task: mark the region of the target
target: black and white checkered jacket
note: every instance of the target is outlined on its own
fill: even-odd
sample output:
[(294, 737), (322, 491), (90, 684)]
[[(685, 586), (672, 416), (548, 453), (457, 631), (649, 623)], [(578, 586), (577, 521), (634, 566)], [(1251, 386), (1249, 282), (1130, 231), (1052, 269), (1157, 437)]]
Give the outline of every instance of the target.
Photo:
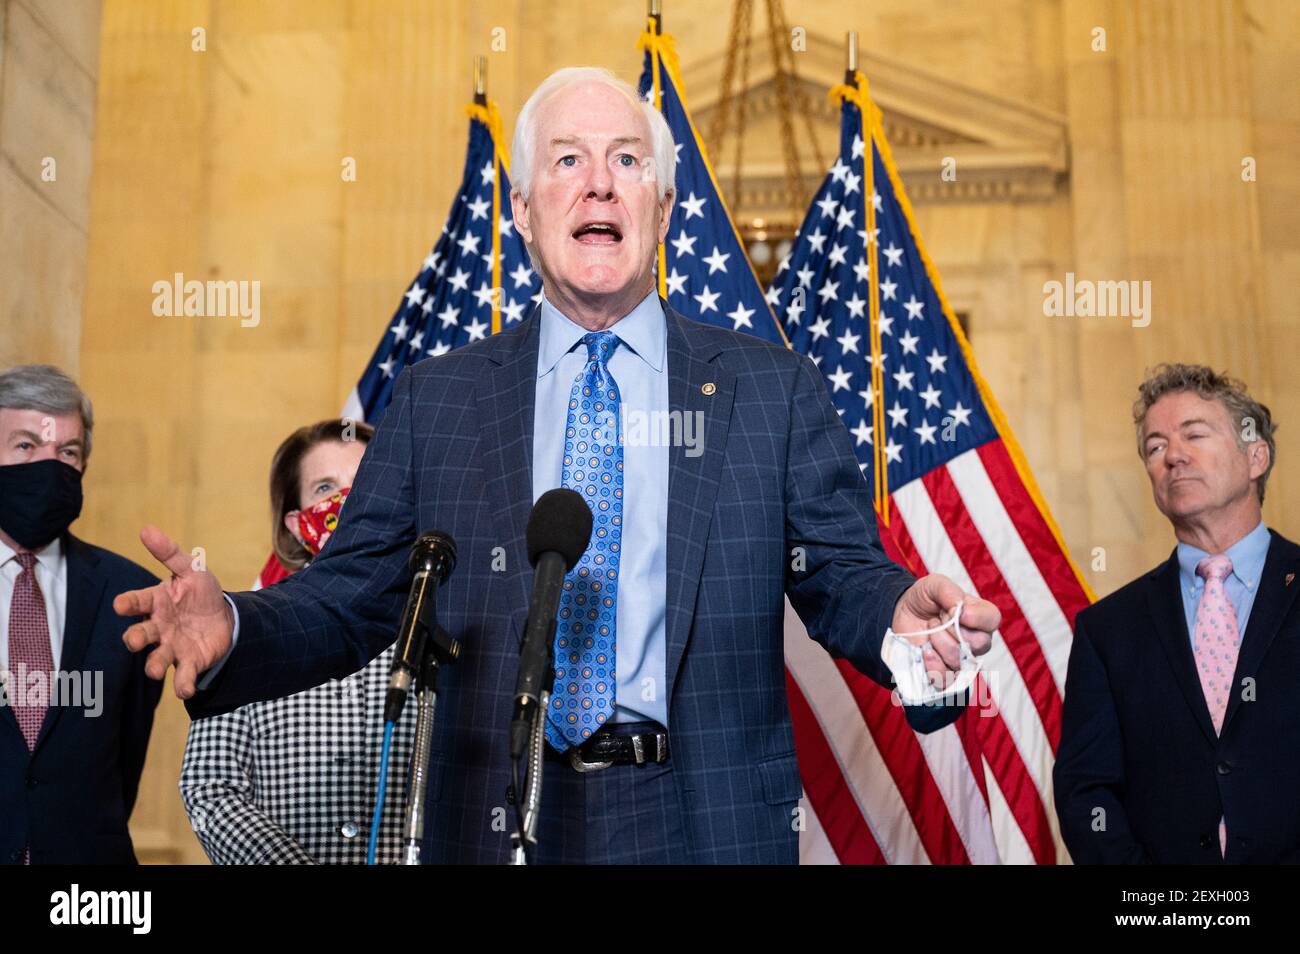
[[(394, 650), (392, 646), (357, 673), (284, 698), (247, 705), (228, 713), (191, 722), (179, 786), (191, 824), (209, 858), (216, 864), (364, 864), (380, 766), (383, 731), (382, 714)], [(413, 694), (394, 733), (386, 800), (376, 858), (379, 864), (399, 864), (402, 854), (401, 829), (417, 708)]]

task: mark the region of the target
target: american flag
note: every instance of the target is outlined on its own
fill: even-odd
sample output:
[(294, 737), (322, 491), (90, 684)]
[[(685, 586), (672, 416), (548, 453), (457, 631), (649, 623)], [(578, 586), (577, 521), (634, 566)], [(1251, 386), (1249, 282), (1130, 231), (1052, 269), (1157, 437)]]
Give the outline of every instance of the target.
[(376, 424), (389, 400), (398, 373), (408, 365), (487, 336), (524, 319), (541, 299), (541, 280), (530, 264), (524, 242), (515, 229), (510, 215), (508, 165), (499, 113), (494, 102), (466, 106), (470, 117), (469, 140), (462, 181), (441, 234), (412, 281), (344, 409), (343, 416)]
[[(462, 180), (439, 238), (422, 262), (343, 409), (342, 418), (377, 424), (390, 399), (397, 374), (406, 366), (427, 357), (439, 355), (525, 319), (541, 295), (541, 279), (531, 267), (524, 242), (514, 228), (510, 215), (508, 165), (499, 111), (493, 101), (467, 105), (470, 120), (468, 145)], [(267, 586), (289, 575), (272, 553), (253, 587)]]
[[(989, 388), (983, 381), (914, 226), (913, 217), (861, 75), (835, 91), (842, 102), (841, 154), (823, 183), (775, 282), (765, 296), (781, 335), (755, 321), (739, 329), (791, 345), (815, 360), (850, 434), (867, 481), (876, 489), (881, 538), (891, 557), (918, 575), (938, 571), (998, 605), (1004, 618), (971, 706), (955, 725), (927, 736), (914, 733), (887, 692), (815, 644), (786, 602), (787, 684), (805, 793), (801, 859), (806, 863), (1049, 863), (1067, 860), (1052, 806), (1051, 768), (1059, 737), (1061, 699), (1074, 615), (1091, 600)], [(639, 43), (648, 56), (640, 88), (657, 99), (679, 145), (678, 203), (706, 197), (700, 216), (676, 208), (665, 254), (669, 278), (685, 275), (686, 291), (668, 299), (684, 315), (721, 324), (715, 311), (701, 312), (703, 282), (722, 300), (751, 302), (758, 286), (748, 265), (717, 275), (704, 271), (698, 256), (673, 252), (673, 237), (736, 235), (681, 97), (681, 80), (671, 37), (660, 35), (653, 20)], [(870, 171), (865, 166), (868, 141), (875, 141)]]
[(938, 282), (861, 73), (854, 82), (831, 91), (841, 102), (840, 151), (767, 295), (794, 348), (809, 355), (822, 371), (833, 402), (850, 433), (865, 477), (875, 489), (881, 538), (892, 559), (916, 573), (939, 572), (999, 606), (1003, 619), (971, 705), (954, 726), (927, 736), (912, 733), (884, 690), (809, 642), (794, 614), (787, 612), (787, 674), (810, 822), (800, 847), (804, 860), (924, 863), (1052, 863), (1068, 861), (1052, 806), (1051, 771), (1060, 733), (1061, 703), (1074, 617), (1091, 595), (1073, 563)]
[(700, 321), (752, 334), (773, 342), (787, 344), (767, 304), (739, 236), (726, 209), (681, 95), (681, 81), (671, 36), (649, 32), (642, 35), (640, 45), (646, 52), (639, 88), (643, 96), (660, 110), (671, 129), (677, 150), (676, 195), (666, 239), (660, 250), (658, 268), (660, 296), (679, 312)]

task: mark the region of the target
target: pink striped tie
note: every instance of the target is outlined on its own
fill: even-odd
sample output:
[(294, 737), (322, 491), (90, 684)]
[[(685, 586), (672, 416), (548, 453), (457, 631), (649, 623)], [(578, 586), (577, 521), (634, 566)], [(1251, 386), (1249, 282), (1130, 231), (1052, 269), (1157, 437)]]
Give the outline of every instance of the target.
[[(1194, 654), (1202, 688), (1216, 734), (1221, 732), (1238, 656), (1240, 634), (1234, 609), (1227, 596), (1224, 580), (1232, 571), (1232, 561), (1224, 554), (1205, 558), (1198, 563), (1196, 573), (1205, 580), (1203, 593), (1196, 613), (1194, 633)], [(1222, 817), (1219, 827), (1220, 852), (1226, 855), (1226, 826)]]
[[(19, 551), (15, 556), (22, 568), (15, 582), (9, 617), (9, 646), (10, 696), (17, 699), (13, 707), (15, 715), (29, 751), (34, 750), (48, 705), (48, 700), (31, 691), (30, 675), (39, 672), (44, 685), (49, 686), (54, 667), (45, 601), (35, 574), (36, 555), (28, 551)], [(26, 851), (24, 864), (30, 864), (30, 852)]]

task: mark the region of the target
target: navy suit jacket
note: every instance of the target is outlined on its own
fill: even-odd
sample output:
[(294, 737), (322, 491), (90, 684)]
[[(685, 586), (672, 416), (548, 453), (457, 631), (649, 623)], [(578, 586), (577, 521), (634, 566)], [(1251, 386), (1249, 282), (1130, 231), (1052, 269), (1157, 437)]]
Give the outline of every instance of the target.
[[(1165, 563), (1078, 614), (1064, 697), (1062, 734), (1054, 774), (1055, 802), (1065, 842), (1076, 863), (1275, 863), (1300, 861), (1300, 638), (1300, 547), (1274, 532), (1239, 654), (1234, 684), (1221, 732), (1216, 735), (1199, 681), (1181, 597), (1176, 552)], [(1225, 817), (1228, 836), (1226, 857), (1220, 856), (1218, 824)]]
[[(703, 415), (703, 453), (691, 457), (682, 445), (671, 448), (667, 534), (666, 674), (673, 779), (692, 860), (699, 862), (794, 862), (798, 853), (792, 813), (801, 793), (783, 667), (783, 606), (787, 593), (814, 639), (882, 684), (892, 685), (880, 646), (898, 598), (914, 579), (887, 559), (879, 545), (869, 490), (819, 372), (810, 359), (755, 338), (686, 319), (666, 306), (670, 408)], [(426, 861), (501, 862), (509, 852), (509, 834), (499, 822), (508, 781), (507, 730), (532, 574), (525, 549), (525, 528), (531, 508), (535, 386), (540, 317), (534, 315), (506, 331), (405, 369), (357, 474), (344, 519), (312, 566), (272, 588), (233, 596), (241, 620), (239, 644), (210, 686), (188, 704), (195, 718), (299, 690), (357, 670), (392, 642), (408, 584), (407, 555), (416, 533), (436, 528), (454, 535), (459, 553), (456, 569), (438, 594), (439, 622), (465, 645), (460, 661), (442, 672), (429, 785)], [(931, 731), (956, 719), (960, 708), (908, 711), (918, 728)]]
[(11, 707), (0, 707), (0, 863), (22, 864), (25, 845), (30, 847), (32, 864), (132, 864), (136, 861), (128, 828), (162, 684), (144, 675), (144, 654), (132, 654), (121, 641), (124, 630), (136, 620), (117, 617), (110, 604), (119, 593), (157, 584), (157, 578), (131, 561), (66, 534), (63, 539), (67, 563), (67, 591), (60, 671), (102, 673), (101, 712), (93, 716), (78, 706), (49, 706), (34, 749), (30, 754)]

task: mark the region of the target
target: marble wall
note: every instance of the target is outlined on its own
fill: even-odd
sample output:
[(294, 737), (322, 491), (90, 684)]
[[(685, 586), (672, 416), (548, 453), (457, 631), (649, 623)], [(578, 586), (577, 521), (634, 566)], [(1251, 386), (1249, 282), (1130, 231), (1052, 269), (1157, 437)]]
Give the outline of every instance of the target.
[(86, 295), (92, 161), (99, 65), (100, 0), (67, 0), (56, 4), (25, 0), (0, 0), (0, 315), (0, 367), (35, 361), (55, 363), (75, 372), (79, 366), (83, 308)]

